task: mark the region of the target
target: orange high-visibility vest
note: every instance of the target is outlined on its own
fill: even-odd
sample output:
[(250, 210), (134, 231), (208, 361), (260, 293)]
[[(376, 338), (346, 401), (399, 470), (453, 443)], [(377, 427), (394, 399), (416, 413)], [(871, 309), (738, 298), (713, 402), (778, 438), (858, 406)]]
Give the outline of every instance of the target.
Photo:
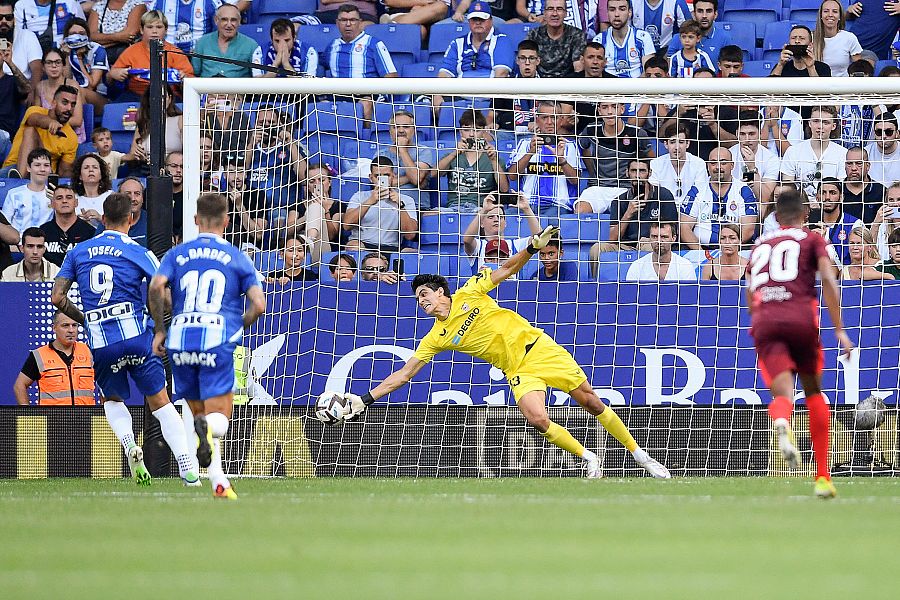
[(41, 375), (38, 380), (39, 392), (39, 405), (50, 406), (95, 405), (94, 397), (95, 383), (92, 355), (88, 346), (81, 342), (76, 342), (73, 351), (73, 360), (69, 366), (49, 344), (32, 351)]

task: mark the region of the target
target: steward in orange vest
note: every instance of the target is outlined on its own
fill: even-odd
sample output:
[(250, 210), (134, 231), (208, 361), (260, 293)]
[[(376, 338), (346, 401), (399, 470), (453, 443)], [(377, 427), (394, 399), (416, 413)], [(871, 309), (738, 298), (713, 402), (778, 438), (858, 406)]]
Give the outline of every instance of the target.
[(86, 344), (77, 341), (79, 324), (61, 312), (55, 312), (53, 319), (53, 329), (56, 337), (51, 343), (32, 351), (29, 355), (14, 385), (14, 391), (18, 405), (28, 405), (28, 395), (27, 388), (37, 380), (39, 391), (39, 406), (50, 406), (95, 405), (95, 384), (92, 353)]

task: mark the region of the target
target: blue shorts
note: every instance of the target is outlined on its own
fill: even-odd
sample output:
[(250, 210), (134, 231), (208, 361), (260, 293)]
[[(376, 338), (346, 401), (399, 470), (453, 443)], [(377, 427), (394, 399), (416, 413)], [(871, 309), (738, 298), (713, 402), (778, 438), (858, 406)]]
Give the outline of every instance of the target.
[(204, 400), (234, 391), (235, 382), (234, 359), (235, 343), (221, 345), (204, 352), (200, 352), (169, 350), (168, 354), (171, 364), (173, 378), (175, 399)]
[(103, 396), (107, 398), (117, 398), (126, 401), (130, 396), (130, 389), (127, 376), (130, 375), (138, 390), (145, 396), (153, 395), (166, 388), (166, 377), (164, 367), (160, 358), (153, 354), (151, 350), (153, 335), (150, 331), (146, 331), (137, 337), (93, 350), (95, 378)]

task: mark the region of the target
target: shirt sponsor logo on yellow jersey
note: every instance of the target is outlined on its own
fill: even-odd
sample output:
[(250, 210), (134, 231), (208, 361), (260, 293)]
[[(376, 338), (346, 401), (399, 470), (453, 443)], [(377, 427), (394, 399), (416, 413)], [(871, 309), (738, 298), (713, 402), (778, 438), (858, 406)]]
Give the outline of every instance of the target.
[(469, 314), (461, 326), (452, 340), (452, 344), (458, 345), (462, 337), (474, 322), (480, 312), (480, 308), (476, 307)]

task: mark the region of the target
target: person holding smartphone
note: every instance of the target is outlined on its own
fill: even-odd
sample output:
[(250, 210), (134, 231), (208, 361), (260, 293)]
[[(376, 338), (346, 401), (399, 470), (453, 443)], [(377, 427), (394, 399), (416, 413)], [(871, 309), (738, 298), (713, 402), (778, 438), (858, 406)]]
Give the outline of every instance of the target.
[(486, 119), (482, 112), (473, 109), (464, 111), (459, 120), (460, 133), (456, 147), (442, 157), (438, 164), (438, 173), (448, 175), (448, 189), (446, 208), (454, 212), (465, 213), (473, 213), (478, 211), (486, 196), (493, 192), (507, 193), (509, 188), (505, 171), (500, 167), (497, 149), (484, 138)]
[(372, 161), (369, 178), (373, 189), (358, 192), (351, 197), (342, 224), (344, 229), (350, 232), (350, 238), (346, 246), (347, 250), (378, 250), (389, 253), (399, 252), (405, 240), (413, 240), (418, 230), (416, 206), (412, 198), (400, 192), (396, 167), (393, 161), (385, 156), (378, 156)]
[(771, 76), (788, 77), (831, 77), (831, 68), (825, 63), (814, 59), (812, 48), (812, 32), (807, 26), (797, 24), (791, 30), (789, 36), (789, 43), (784, 46), (777, 63), (771, 72)]

